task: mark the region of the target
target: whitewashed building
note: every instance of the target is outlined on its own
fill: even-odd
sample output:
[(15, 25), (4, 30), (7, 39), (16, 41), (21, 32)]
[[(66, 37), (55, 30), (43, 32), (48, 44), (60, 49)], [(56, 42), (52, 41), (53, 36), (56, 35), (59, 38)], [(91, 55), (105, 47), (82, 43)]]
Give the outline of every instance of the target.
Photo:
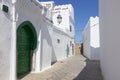
[(51, 66), (51, 62), (52, 46), (52, 40), (50, 34), (51, 33), (52, 33), (49, 29), (49, 27), (51, 27), (50, 23), (48, 21), (46, 16), (50, 15), (48, 14), (47, 13), (47, 9), (46, 9), (42, 6), (37, 1), (33, 0), (17, 0), (12, 2), (12, 1), (5, 0), (0, 2), (0, 37), (3, 39), (0, 39), (0, 53), (1, 51), (0, 57), (1, 55), (0, 64), (0, 68), (1, 66), (0, 73), (0, 79), (3, 80), (15, 80), (22, 75), (24, 75), (29, 72), (38, 72), (42, 70)]
[(41, 4), (47, 8), (51, 13), (51, 21), (53, 24), (53, 34), (51, 35), (52, 39), (52, 62), (56, 62), (57, 61), (73, 55), (74, 55), (75, 51), (74, 50), (74, 10), (71, 4), (61, 5), (57, 6), (53, 1), (48, 1), (50, 2), (41, 2)]
[(119, 10), (120, 4), (120, 0), (100, 0), (99, 3), (99, 7), (100, 23), (100, 35), (101, 49), (100, 47), (101, 51), (101, 65), (103, 76), (104, 76), (104, 80), (120, 80), (120, 62), (119, 64), (120, 58), (120, 38), (119, 33), (120, 35), (120, 8)]
[(100, 60), (100, 49), (99, 51), (100, 47), (100, 42), (99, 27), (99, 17), (90, 17), (90, 18), (82, 34), (83, 38), (82, 40), (83, 42), (83, 53), (88, 59), (93, 60)]
[(73, 42), (72, 44), (73, 39), (70, 35), (64, 32), (60, 29), (56, 27), (54, 28), (53, 29), (53, 34), (54, 34), (52, 38), (52, 42), (53, 46), (52, 50), (53, 48), (52, 52), (53, 50), (52, 55), (52, 62), (55, 62), (68, 57), (74, 55), (74, 46), (73, 48), (74, 44)]
[[(30, 72), (36, 73), (46, 69), (50, 67), (52, 62), (56, 60), (59, 60), (65, 58), (66, 58), (66, 56), (68, 48), (66, 50), (66, 44), (68, 44), (67, 48), (68, 47), (70, 47), (70, 42), (68, 41), (74, 40), (73, 36), (71, 37), (72, 36), (68, 33), (63, 31), (57, 27), (53, 25), (52, 20), (51, 9), (47, 9), (47, 7), (43, 6), (42, 5), (39, 1), (35, 0), (4, 0), (0, 1), (0, 58), (0, 80), (17, 80), (17, 78), (20, 78)], [(60, 52), (59, 48), (62, 49), (61, 54), (59, 54), (56, 56), (57, 52)], [(53, 56), (53, 52), (55, 49), (55, 56), (58, 58), (56, 59)], [(60, 43), (59, 47), (57, 48), (55, 43)], [(63, 56), (62, 52), (64, 52), (66, 51)], [(71, 52), (68, 56), (72, 54)], [(75, 43), (73, 42), (72, 42), (73, 44)], [(60, 38), (55, 38), (58, 37)], [(64, 41), (64, 45), (63, 43)], [(64, 47), (64, 51), (63, 49)]]
[[(53, 44), (54, 47), (53, 47), (55, 51), (56, 56), (53, 57), (52, 60), (53, 61), (62, 59), (69, 56), (73, 55), (75, 51), (74, 50), (74, 10), (71, 4), (67, 4), (65, 5), (61, 5), (55, 6), (52, 12), (52, 17), (53, 25), (60, 29), (61, 29), (62, 32), (59, 31), (54, 29), (53, 32), (54, 34), (54, 40), (53, 40), (51, 41), (57, 42), (55, 41), (53, 41), (56, 40), (57, 38), (57, 41), (58, 42)], [(57, 51), (61, 50), (60, 51), (60, 52)]]
[[(68, 33), (72, 35), (73, 37), (74, 35), (74, 9), (71, 4), (66, 4), (68, 5), (61, 5), (55, 6), (53, 11), (52, 12), (52, 16), (53, 24), (59, 28), (63, 29), (63, 31)], [(62, 19), (57, 19), (60, 18)]]

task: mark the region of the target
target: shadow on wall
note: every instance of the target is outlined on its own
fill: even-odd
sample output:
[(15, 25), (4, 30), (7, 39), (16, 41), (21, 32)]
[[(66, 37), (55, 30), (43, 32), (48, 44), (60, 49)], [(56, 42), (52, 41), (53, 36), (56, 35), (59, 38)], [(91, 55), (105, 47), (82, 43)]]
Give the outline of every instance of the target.
[(85, 60), (86, 64), (86, 67), (80, 72), (78, 76), (74, 79), (72, 80), (103, 80), (103, 78), (101, 72), (100, 65), (100, 61), (96, 60), (87, 60), (89, 59)]
[[(52, 48), (51, 61), (52, 66), (56, 61), (57, 63), (57, 60), (54, 48), (52, 47), (54, 47), (52, 42), (52, 38), (50, 34), (50, 30), (47, 30), (50, 28), (46, 27), (43, 27), (43, 32), (42, 32), (44, 35), (42, 38), (47, 40), (48, 43)], [(47, 34), (47, 32), (48, 32), (48, 33)]]
[(81, 54), (85, 57), (90, 59), (91, 60), (100, 60), (100, 47), (94, 47), (90, 46), (90, 51), (86, 52), (85, 50), (88, 48), (84, 49), (84, 47), (85, 46), (81, 45)]
[(80, 51), (83, 56), (83, 43), (81, 43), (81, 47)]
[[(57, 60), (54, 48), (53, 49), (53, 44), (52, 47), (52, 64), (51, 62), (52, 65), (57, 62)], [(54, 59), (54, 60), (53, 61), (53, 59)]]
[[(42, 30), (41, 34), (42, 32), (42, 39), (47, 40), (48, 45), (51, 46), (52, 46), (52, 41), (51, 37), (49, 33), (48, 27), (42, 27), (41, 31)], [(43, 36), (43, 34), (44, 34), (44, 35)]]
[[(42, 27), (42, 33), (41, 31), (42, 35), (42, 39), (44, 39), (41, 41), (45, 40), (46, 40), (49, 46), (51, 46), (51, 50), (52, 50), (51, 55), (50, 53), (49, 51), (48, 54), (50, 54), (51, 56), (51, 65), (52, 63), (52, 58), (53, 56), (56, 60), (55, 52), (53, 48), (52, 39), (51, 35), (49, 34), (51, 34), (50, 31), (51, 29), (47, 27)], [(44, 45), (43, 42), (41, 42), (42, 44), (43, 45)], [(45, 52), (43, 51), (42, 51), (43, 53)], [(45, 47), (47, 48), (47, 46)], [(50, 30), (49, 31), (49, 29), (50, 29)], [(44, 35), (43, 36), (43, 34), (44, 34)], [(46, 50), (47, 50), (48, 49), (46, 49)], [(43, 55), (43, 54), (42, 53), (42, 55)], [(46, 56), (46, 58), (47, 58), (47, 57)]]
[(96, 47), (91, 47), (91, 57), (90, 55), (91, 59), (97, 60), (100, 60), (100, 47), (94, 48)]

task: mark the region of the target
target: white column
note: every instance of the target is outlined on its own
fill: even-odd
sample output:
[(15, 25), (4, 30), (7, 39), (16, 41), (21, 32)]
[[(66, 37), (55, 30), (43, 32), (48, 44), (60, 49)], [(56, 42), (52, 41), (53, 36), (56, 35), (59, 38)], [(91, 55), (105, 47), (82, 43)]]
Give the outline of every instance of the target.
[(17, 79), (16, 70), (16, 25), (15, 12), (15, 7), (13, 3), (12, 10), (12, 21), (13, 21), (11, 35), (11, 46), (10, 59), (10, 80), (16, 80)]
[(35, 72), (40, 72), (41, 67), (40, 63), (41, 65), (41, 31), (40, 31), (38, 39), (38, 48), (36, 52), (36, 59), (35, 68)]

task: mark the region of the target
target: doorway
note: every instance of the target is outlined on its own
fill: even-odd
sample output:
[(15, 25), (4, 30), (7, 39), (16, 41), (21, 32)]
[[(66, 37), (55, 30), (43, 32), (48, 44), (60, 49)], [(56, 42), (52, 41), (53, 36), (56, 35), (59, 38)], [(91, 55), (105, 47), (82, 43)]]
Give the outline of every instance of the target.
[(36, 31), (32, 24), (28, 21), (23, 22), (18, 28), (17, 31), (17, 77), (19, 78), (24, 76), (30, 72), (31, 70), (32, 62), (33, 52), (35, 49), (37, 45), (37, 36)]

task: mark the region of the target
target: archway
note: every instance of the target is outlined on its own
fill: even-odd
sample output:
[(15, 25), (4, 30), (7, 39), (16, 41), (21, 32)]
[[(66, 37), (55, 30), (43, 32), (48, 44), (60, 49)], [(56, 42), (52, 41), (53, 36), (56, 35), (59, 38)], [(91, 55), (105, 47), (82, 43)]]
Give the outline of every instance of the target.
[(32, 59), (33, 52), (35, 49), (37, 45), (37, 36), (36, 31), (32, 24), (28, 21), (23, 22), (18, 28), (17, 31), (17, 76), (18, 78), (25, 75), (31, 71), (31, 67)]

